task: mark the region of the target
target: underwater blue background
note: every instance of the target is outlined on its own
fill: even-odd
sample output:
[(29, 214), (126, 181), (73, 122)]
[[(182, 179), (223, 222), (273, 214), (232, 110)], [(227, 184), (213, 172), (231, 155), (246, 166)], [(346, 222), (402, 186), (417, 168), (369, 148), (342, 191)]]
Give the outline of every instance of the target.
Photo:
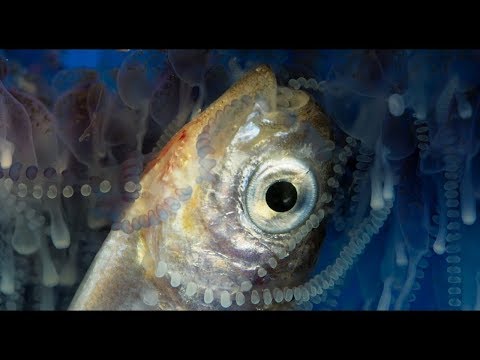
[[(357, 139), (353, 157), (346, 165), (346, 175), (340, 185), (344, 190), (338, 199), (338, 205), (327, 226), (327, 233), (315, 272), (319, 274), (329, 265), (335, 263), (343, 246), (349, 241), (346, 234), (368, 215), (372, 192), (371, 182), (376, 180), (385, 183), (387, 176), (392, 175), (394, 196), (392, 214), (380, 228), (378, 234), (369, 232), (369, 242), (351, 265), (345, 276), (326, 292), (322, 300), (304, 308), (330, 310), (467, 310), (480, 309), (480, 230), (478, 220), (470, 223), (480, 197), (480, 135), (479, 128), (480, 52), (475, 50), (211, 50), (209, 64), (218, 71), (208, 72), (206, 104), (216, 98), (245, 70), (262, 63), (272, 66), (282, 84), (299, 87), (313, 78), (317, 82), (309, 91), (335, 123), (339, 147), (348, 146), (347, 137)], [(115, 87), (107, 70), (120, 67), (131, 51), (112, 50), (2, 50), (1, 55), (49, 82), (60, 69), (91, 68), (97, 70), (108, 86)], [(55, 293), (55, 308), (64, 308), (74, 292), (61, 290)], [(369, 175), (366, 183), (355, 176), (355, 168)], [(86, 271), (90, 257), (80, 266), (79, 274)], [(192, 68), (198, 66), (196, 58), (192, 57)], [(357, 180), (357, 190), (351, 184)], [(198, 76), (193, 72), (187, 76)]]

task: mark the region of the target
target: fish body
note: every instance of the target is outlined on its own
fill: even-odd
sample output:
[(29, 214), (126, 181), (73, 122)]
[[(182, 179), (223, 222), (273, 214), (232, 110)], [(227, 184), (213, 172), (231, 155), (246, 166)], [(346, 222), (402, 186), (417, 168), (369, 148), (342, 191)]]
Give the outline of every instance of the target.
[(140, 184), (140, 196), (126, 212), (122, 221), (115, 224), (79, 288), (70, 306), (71, 310), (220, 310), (288, 309), (293, 308), (315, 264), (325, 232), (324, 225), (330, 188), (327, 184), (332, 174), (331, 154), (334, 148), (330, 122), (308, 94), (302, 91), (278, 86), (274, 73), (268, 66), (261, 66), (248, 73), (192, 121), (182, 128), (145, 168)]

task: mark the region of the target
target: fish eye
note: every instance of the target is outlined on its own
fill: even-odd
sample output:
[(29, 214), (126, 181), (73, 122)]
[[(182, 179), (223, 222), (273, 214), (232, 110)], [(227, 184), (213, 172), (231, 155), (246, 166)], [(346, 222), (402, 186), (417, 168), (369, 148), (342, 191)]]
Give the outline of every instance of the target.
[(287, 159), (270, 160), (260, 165), (249, 179), (246, 189), (245, 206), (248, 219), (257, 227), (265, 232), (277, 234), (291, 231), (305, 223), (313, 212), (318, 198), (318, 187), (315, 173), (306, 162), (293, 158), (285, 158)]
[(269, 207), (273, 210), (277, 212), (285, 212), (290, 210), (295, 204), (297, 200), (297, 192), (295, 187), (292, 183), (285, 181), (278, 181), (271, 185), (268, 189), (265, 195), (265, 199)]

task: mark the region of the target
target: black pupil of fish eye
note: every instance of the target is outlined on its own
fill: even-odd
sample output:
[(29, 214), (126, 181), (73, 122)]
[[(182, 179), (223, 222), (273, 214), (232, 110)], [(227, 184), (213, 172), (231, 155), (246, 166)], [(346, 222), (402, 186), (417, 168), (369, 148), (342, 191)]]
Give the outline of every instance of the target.
[(296, 203), (297, 199), (297, 193), (296, 189), (292, 183), (285, 181), (280, 181), (271, 185), (268, 189), (265, 196), (267, 204), (271, 209), (277, 212), (284, 212), (288, 211), (293, 208)]

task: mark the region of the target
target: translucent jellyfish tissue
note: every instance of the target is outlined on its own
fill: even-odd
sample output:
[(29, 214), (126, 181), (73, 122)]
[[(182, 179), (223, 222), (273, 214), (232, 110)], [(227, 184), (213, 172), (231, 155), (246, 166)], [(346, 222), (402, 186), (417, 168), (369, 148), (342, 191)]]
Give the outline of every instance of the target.
[(480, 189), (480, 50), (186, 50), (113, 50), (0, 50), (0, 310), (475, 310), (480, 309), (480, 227), (476, 217)]

